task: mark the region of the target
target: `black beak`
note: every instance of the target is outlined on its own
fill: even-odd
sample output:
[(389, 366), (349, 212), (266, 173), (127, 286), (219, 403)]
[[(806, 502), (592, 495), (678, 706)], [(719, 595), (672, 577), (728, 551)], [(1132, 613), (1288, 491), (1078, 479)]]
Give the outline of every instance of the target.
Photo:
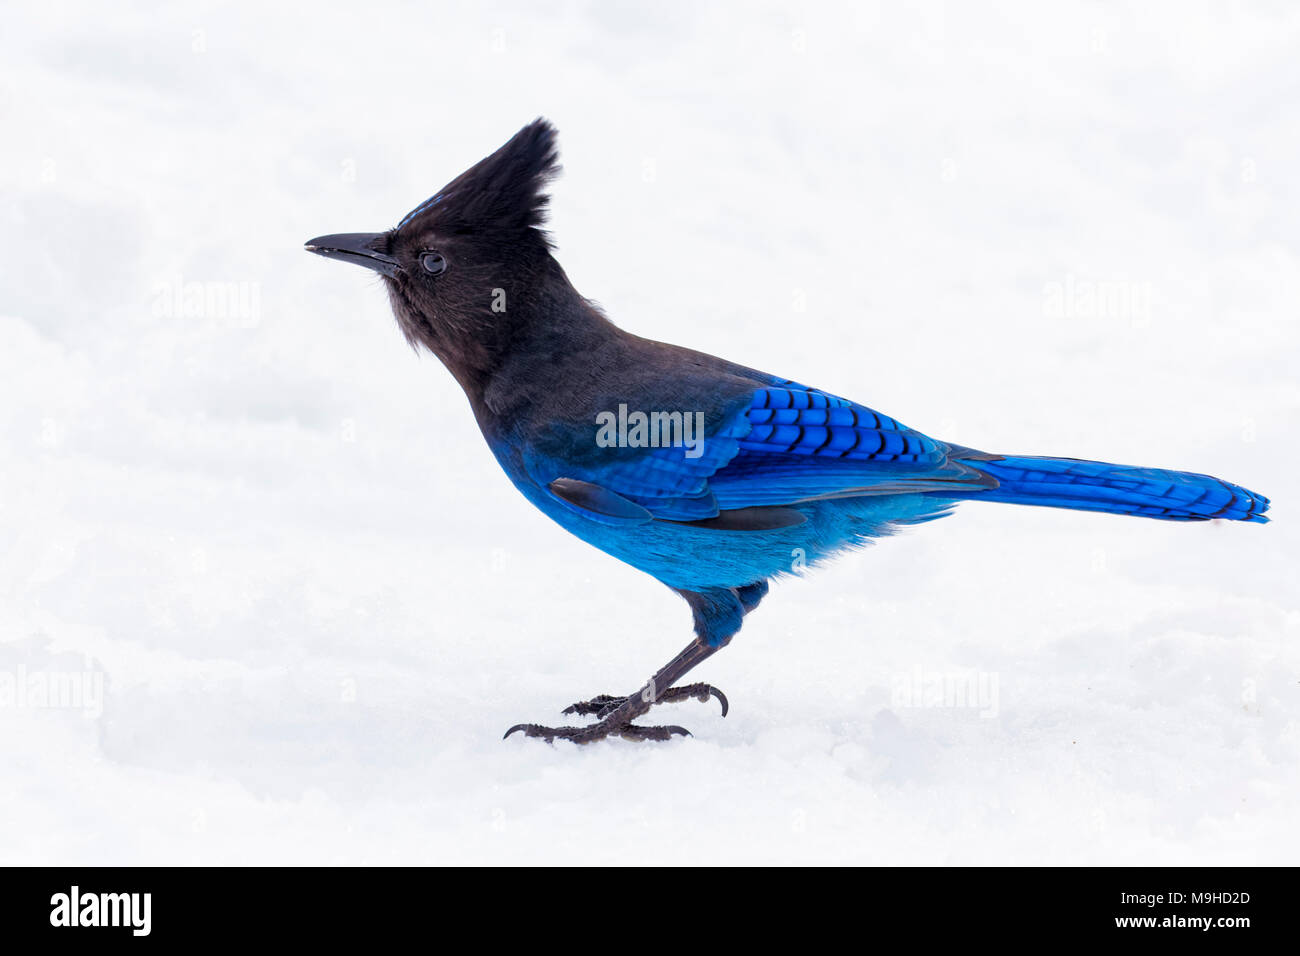
[(394, 277), (398, 269), (398, 263), (395, 258), (379, 250), (385, 248), (387, 243), (386, 233), (354, 233), (321, 236), (310, 240), (305, 244), (305, 249), (322, 256), (358, 264), (389, 277)]

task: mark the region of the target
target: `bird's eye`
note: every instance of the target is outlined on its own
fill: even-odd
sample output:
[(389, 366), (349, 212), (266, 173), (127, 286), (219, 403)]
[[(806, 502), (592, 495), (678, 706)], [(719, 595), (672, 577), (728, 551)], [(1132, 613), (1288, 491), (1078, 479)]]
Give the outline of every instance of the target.
[(425, 271), (433, 275), (438, 275), (446, 271), (447, 267), (447, 261), (442, 254), (435, 252), (427, 252), (422, 254), (420, 260)]

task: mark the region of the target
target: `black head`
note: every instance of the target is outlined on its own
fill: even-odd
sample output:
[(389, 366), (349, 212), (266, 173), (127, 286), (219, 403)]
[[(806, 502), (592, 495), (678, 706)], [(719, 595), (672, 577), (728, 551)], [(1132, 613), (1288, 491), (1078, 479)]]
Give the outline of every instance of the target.
[(536, 302), (547, 295), (546, 283), (562, 273), (551, 257), (548, 239), (542, 229), (547, 201), (546, 184), (559, 171), (555, 129), (540, 118), (522, 129), (498, 150), (463, 173), (385, 232), (330, 235), (309, 240), (305, 248), (317, 254), (360, 264), (383, 275), (398, 322), (412, 346), (426, 345), (466, 385), (488, 373), (494, 361), (535, 311)]

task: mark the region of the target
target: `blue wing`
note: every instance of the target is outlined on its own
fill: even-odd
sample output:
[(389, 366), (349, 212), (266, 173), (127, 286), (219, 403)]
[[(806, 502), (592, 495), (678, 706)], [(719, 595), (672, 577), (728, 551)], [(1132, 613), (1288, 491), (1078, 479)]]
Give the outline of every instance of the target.
[(745, 415), (751, 430), (740, 440), (738, 453), (709, 480), (721, 508), (728, 509), (844, 497), (946, 491), (960, 485), (964, 490), (995, 484), (977, 470), (949, 458), (950, 447), (863, 405), (794, 383), (757, 390)]
[(594, 485), (614, 496), (584, 493), (558, 496), (567, 506), (612, 523), (626, 522), (638, 512), (616, 500), (623, 498), (647, 512), (644, 520), (699, 521), (717, 517), (722, 511), (790, 505), (805, 501), (872, 495), (953, 491), (959, 493), (997, 485), (995, 480), (949, 456), (950, 447), (871, 409), (812, 388), (784, 381), (739, 397), (693, 458), (683, 446), (611, 450), (607, 458), (575, 464), (574, 460), (537, 462), (530, 469), (543, 485), (560, 477)]
[(595, 440), (585, 433), (581, 441), (582, 451), (572, 448), (563, 456), (539, 455), (528, 462), (528, 470), (536, 483), (548, 487), (553, 495), (567, 507), (609, 524), (628, 523), (634, 512), (608, 496), (599, 496), (584, 488), (579, 494), (561, 493), (554, 485), (557, 480), (594, 485), (645, 510), (647, 520), (695, 521), (717, 517), (721, 509), (708, 480), (739, 453), (739, 439), (751, 429), (743, 414), (727, 416), (711, 435), (707, 433), (696, 454), (682, 444), (648, 448), (608, 448), (594, 461), (590, 453)]

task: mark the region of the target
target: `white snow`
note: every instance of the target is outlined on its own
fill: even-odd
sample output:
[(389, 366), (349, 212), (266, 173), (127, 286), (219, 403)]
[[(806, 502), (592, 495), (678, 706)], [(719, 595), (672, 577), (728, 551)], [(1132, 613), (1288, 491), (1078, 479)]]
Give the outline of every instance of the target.
[[(11, 9), (1, 43), (4, 154), (0, 167), (0, 789), (0, 863), (1295, 863), (1300, 762), (1297, 531), (1287, 517), (1297, 482), (1300, 148), (1294, 118), (1300, 10), (1236, 5), (1093, 5), (512, 4), (106, 5), (82, 2)], [(690, 639), (687, 608), (661, 585), (566, 536), (516, 494), (486, 450), (457, 387), (432, 357), (416, 358), (402, 341), (377, 278), (301, 250), (311, 235), (384, 228), (538, 113), (558, 123), (567, 173), (555, 186), (553, 228), (569, 275), (623, 326), (852, 396), (933, 435), (996, 451), (1065, 455), (1210, 472), (1271, 496), (1273, 525), (1185, 525), (976, 503), (772, 593), (731, 646), (697, 672), (730, 694), (732, 714), (694, 702), (661, 711), (697, 736), (664, 745), (549, 746), (500, 733), (595, 692), (629, 692)], [(946, 678), (985, 689), (975, 706), (920, 706), (912, 690)], [(38, 694), (58, 681), (85, 696), (48, 708)]]

